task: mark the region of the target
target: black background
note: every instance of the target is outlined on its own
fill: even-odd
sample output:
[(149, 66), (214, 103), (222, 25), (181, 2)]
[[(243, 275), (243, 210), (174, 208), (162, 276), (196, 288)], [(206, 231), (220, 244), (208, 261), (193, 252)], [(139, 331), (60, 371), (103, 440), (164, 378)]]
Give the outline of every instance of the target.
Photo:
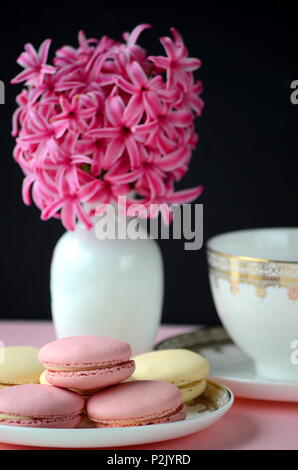
[[(298, 78), (298, 16), (293, 2), (276, 1), (266, 2), (171, 2), (124, 2), (83, 0), (79, 2), (45, 2), (1, 5), (0, 52), (0, 79), (6, 83), (6, 104), (0, 107), (0, 135), (1, 267), (0, 274), (1, 296), (0, 317), (5, 318), (50, 318), (49, 269), (52, 249), (64, 229), (59, 221), (40, 222), (37, 208), (24, 206), (21, 197), (22, 174), (12, 157), (11, 116), (15, 106), (15, 97), (21, 88), (9, 85), (9, 80), (21, 70), (15, 62), (25, 42), (32, 42), (36, 48), (46, 37), (54, 38), (53, 49), (66, 43), (76, 45), (78, 29), (84, 29), (88, 37), (106, 34), (119, 39), (122, 31), (130, 31), (138, 23), (149, 22), (155, 27), (143, 33), (140, 43), (154, 53), (161, 52), (157, 38), (168, 33), (169, 27), (174, 26), (182, 33), (191, 55), (199, 57), (204, 63), (197, 76), (204, 81), (205, 110), (198, 122), (200, 142), (193, 158), (190, 171), (181, 184), (180, 189), (202, 183), (205, 187), (204, 195), (197, 201), (204, 203), (204, 240), (217, 233), (240, 228), (266, 226), (297, 226), (298, 107), (290, 103), (290, 83)], [(175, 323), (218, 323), (209, 288), (204, 250), (184, 252), (183, 241), (165, 241), (160, 242), (164, 257), (166, 272), (166, 289), (163, 321)]]

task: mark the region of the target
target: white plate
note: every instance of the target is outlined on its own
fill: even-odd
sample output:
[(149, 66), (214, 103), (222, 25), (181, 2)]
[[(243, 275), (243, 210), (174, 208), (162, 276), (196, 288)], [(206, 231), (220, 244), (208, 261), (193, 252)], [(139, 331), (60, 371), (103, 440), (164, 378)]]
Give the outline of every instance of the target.
[(290, 382), (271, 380), (256, 376), (253, 363), (238, 347), (233, 344), (226, 344), (217, 349), (212, 346), (200, 348), (200, 352), (209, 362), (211, 366), (210, 373), (211, 378), (225, 385), (231, 389), (235, 395), (244, 398), (282, 401), (291, 402), (298, 402), (298, 382)]
[(0, 442), (29, 446), (33, 446), (63, 448), (90, 448), (113, 447), (143, 444), (157, 442), (177, 438), (188, 435), (206, 428), (210, 426), (224, 416), (224, 415), (231, 407), (234, 400), (233, 393), (227, 389), (229, 396), (227, 403), (218, 410), (198, 413), (194, 407), (189, 407), (186, 420), (178, 422), (134, 427), (96, 429), (92, 428), (86, 429), (48, 429), (24, 427), (0, 425)]

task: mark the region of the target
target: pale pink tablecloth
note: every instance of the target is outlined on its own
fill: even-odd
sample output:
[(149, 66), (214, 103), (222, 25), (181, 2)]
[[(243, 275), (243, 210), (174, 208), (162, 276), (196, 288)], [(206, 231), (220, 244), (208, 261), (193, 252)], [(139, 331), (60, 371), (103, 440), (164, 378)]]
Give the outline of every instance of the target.
[[(298, 398), (297, 396), (297, 404), (293, 403), (271, 402), (251, 400), (236, 399), (233, 407), (222, 420), (207, 429), (186, 437), (158, 443), (122, 448), (140, 450), (145, 449), (159, 450), (224, 449), (240, 450), (269, 449), (285, 449), (298, 450)], [(6, 346), (11, 345), (30, 345), (41, 346), (54, 338), (54, 329), (50, 322), (35, 321), (1, 321), (0, 326), (0, 340), (4, 342)], [(156, 341), (178, 334), (192, 331), (198, 327), (188, 325), (163, 325), (160, 329)], [(0, 443), (0, 450), (11, 450), (36, 449), (32, 447), (18, 446)]]

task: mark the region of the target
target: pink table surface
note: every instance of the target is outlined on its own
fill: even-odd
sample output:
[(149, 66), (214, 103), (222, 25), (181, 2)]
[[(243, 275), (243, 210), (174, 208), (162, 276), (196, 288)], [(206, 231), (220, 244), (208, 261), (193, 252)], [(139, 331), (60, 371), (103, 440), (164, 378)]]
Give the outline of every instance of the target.
[[(207, 429), (186, 437), (152, 444), (125, 447), (121, 449), (150, 450), (206, 450), (219, 449), (244, 450), (273, 449), (298, 450), (298, 403), (289, 403), (249, 400), (236, 398), (234, 406), (219, 422)], [(54, 329), (51, 322), (39, 321), (1, 321), (0, 326), (0, 339), (6, 346), (13, 345), (31, 345), (39, 347), (55, 337)], [(174, 335), (194, 331), (197, 327), (190, 325), (162, 325), (157, 336), (158, 341)], [(19, 446), (0, 443), (0, 450), (31, 450), (40, 448)]]

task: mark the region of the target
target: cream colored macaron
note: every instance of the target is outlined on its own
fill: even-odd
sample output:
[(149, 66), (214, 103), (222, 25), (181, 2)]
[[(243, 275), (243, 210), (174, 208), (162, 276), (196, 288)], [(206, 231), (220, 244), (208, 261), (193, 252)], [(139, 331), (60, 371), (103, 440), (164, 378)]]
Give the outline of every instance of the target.
[(3, 353), (3, 361), (0, 365), (0, 389), (8, 386), (39, 383), (40, 375), (45, 368), (39, 363), (38, 356), (39, 351), (37, 348), (28, 346), (13, 346), (11, 347), (5, 347)]
[(133, 358), (135, 362), (136, 369), (131, 378), (133, 380), (154, 380), (165, 381), (176, 385), (181, 391), (183, 400), (185, 403), (197, 397), (203, 393), (206, 387), (206, 382), (205, 378), (208, 374), (209, 370), (209, 365), (207, 360), (200, 355), (192, 351), (184, 349), (170, 349), (166, 350), (154, 351), (139, 355)]
[(48, 371), (44, 370), (40, 376), (39, 382), (41, 383), (39, 384), (47, 385), (51, 385), (46, 379), (46, 377), (45, 379), (46, 373)]

